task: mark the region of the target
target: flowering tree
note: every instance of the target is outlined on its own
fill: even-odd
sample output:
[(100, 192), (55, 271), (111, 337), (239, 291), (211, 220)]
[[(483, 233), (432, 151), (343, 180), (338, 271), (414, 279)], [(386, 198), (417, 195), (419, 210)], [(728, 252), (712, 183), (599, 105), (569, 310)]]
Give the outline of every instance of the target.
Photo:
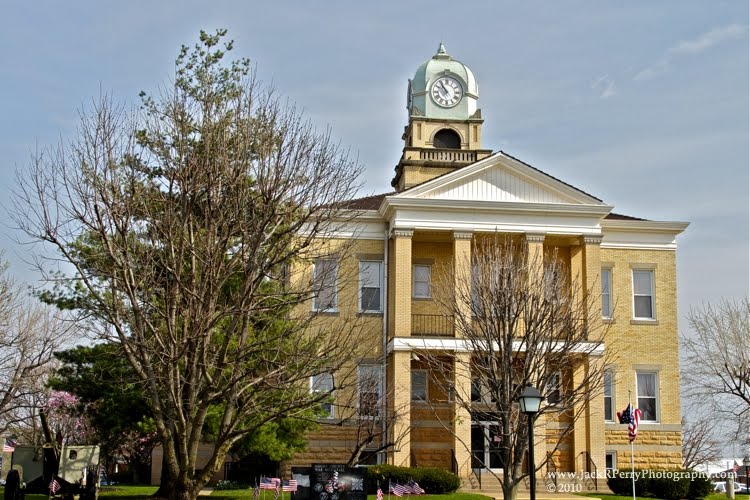
[(78, 397), (65, 391), (52, 391), (47, 402), (45, 413), (51, 430), (58, 444), (69, 445), (91, 444), (94, 433), (85, 415), (85, 409)]

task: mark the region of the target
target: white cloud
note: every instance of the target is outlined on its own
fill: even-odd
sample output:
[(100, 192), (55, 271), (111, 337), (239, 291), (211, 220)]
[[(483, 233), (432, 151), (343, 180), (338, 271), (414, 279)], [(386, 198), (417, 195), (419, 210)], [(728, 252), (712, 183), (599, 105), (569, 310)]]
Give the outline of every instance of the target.
[(595, 90), (599, 92), (599, 98), (605, 99), (613, 96), (617, 94), (615, 82), (606, 74), (599, 77), (592, 82), (590, 87)]
[(732, 24), (726, 26), (712, 29), (691, 40), (684, 40), (667, 49), (662, 57), (653, 64), (636, 74), (633, 79), (637, 81), (651, 79), (666, 71), (670, 66), (672, 61), (675, 56), (697, 54), (725, 41), (742, 37), (746, 35), (748, 31), (748, 25)]

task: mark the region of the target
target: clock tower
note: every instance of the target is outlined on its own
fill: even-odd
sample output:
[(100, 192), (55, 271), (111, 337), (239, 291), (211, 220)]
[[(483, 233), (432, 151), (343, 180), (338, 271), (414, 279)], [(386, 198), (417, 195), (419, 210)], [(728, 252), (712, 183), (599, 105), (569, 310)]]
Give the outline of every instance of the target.
[(441, 42), (436, 55), (418, 67), (413, 79), (408, 81), (407, 104), (409, 120), (402, 137), (405, 143), (401, 159), (396, 167), (396, 173), (391, 185), (399, 192), (460, 167), (473, 163), (490, 155), (492, 150), (481, 149), (481, 111), (477, 108), (478, 86), (472, 71), (466, 66), (449, 55)]

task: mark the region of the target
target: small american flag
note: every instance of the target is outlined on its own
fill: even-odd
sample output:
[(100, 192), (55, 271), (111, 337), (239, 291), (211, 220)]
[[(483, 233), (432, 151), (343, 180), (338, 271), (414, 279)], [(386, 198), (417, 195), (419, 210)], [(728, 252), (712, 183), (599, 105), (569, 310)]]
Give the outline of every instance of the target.
[(260, 489), (267, 490), (274, 490), (276, 489), (276, 485), (272, 478), (265, 478), (265, 477), (261, 479), (260, 488)]
[(740, 464), (735, 461), (734, 464), (733, 468), (732, 466), (732, 471), (736, 474), (738, 471), (740, 467)]
[(380, 484), (378, 481), (376, 496), (376, 500), (383, 500), (383, 492), (380, 486)]
[(280, 493), (279, 487), (274, 490), (274, 500), (278, 500)]
[(254, 500), (258, 500), (260, 493), (260, 488), (257, 481), (257, 477), (256, 479), (255, 486), (253, 490), (253, 494), (252, 495)]
[(297, 490), (298, 484), (297, 480), (291, 479), (288, 481), (283, 481), (282, 486), (282, 491), (287, 492), (296, 492)]
[(14, 439), (10, 438), (6, 438), (3, 447), (3, 452), (6, 453), (13, 453), (16, 445), (17, 443)]
[(390, 484), (390, 486), (389, 491), (395, 495), (399, 497), (403, 496), (404, 493), (406, 493), (406, 489), (401, 485), (397, 483), (394, 484), (396, 485)]
[(427, 493), (425, 491), (425, 490), (420, 487), (416, 481), (410, 480), (407, 484), (410, 488), (413, 494), (419, 495)]
[(49, 490), (54, 494), (61, 489), (61, 485), (57, 482), (55, 478), (53, 478), (49, 486)]

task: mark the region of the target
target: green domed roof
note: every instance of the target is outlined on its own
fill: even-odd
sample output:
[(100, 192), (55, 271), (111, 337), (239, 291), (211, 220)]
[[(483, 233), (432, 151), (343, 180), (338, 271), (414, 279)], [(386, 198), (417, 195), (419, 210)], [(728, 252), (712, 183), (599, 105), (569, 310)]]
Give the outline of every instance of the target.
[[(412, 80), (410, 80), (409, 100), (408, 104), (410, 115), (419, 115), (440, 118), (469, 118), (476, 110), (476, 101), (478, 97), (478, 85), (474, 74), (468, 67), (448, 54), (443, 44), (440, 42), (437, 53), (418, 67)], [(463, 88), (464, 96), (460, 104), (452, 108), (441, 108), (433, 103), (427, 96), (431, 85), (437, 78), (448, 74), (459, 80)]]

